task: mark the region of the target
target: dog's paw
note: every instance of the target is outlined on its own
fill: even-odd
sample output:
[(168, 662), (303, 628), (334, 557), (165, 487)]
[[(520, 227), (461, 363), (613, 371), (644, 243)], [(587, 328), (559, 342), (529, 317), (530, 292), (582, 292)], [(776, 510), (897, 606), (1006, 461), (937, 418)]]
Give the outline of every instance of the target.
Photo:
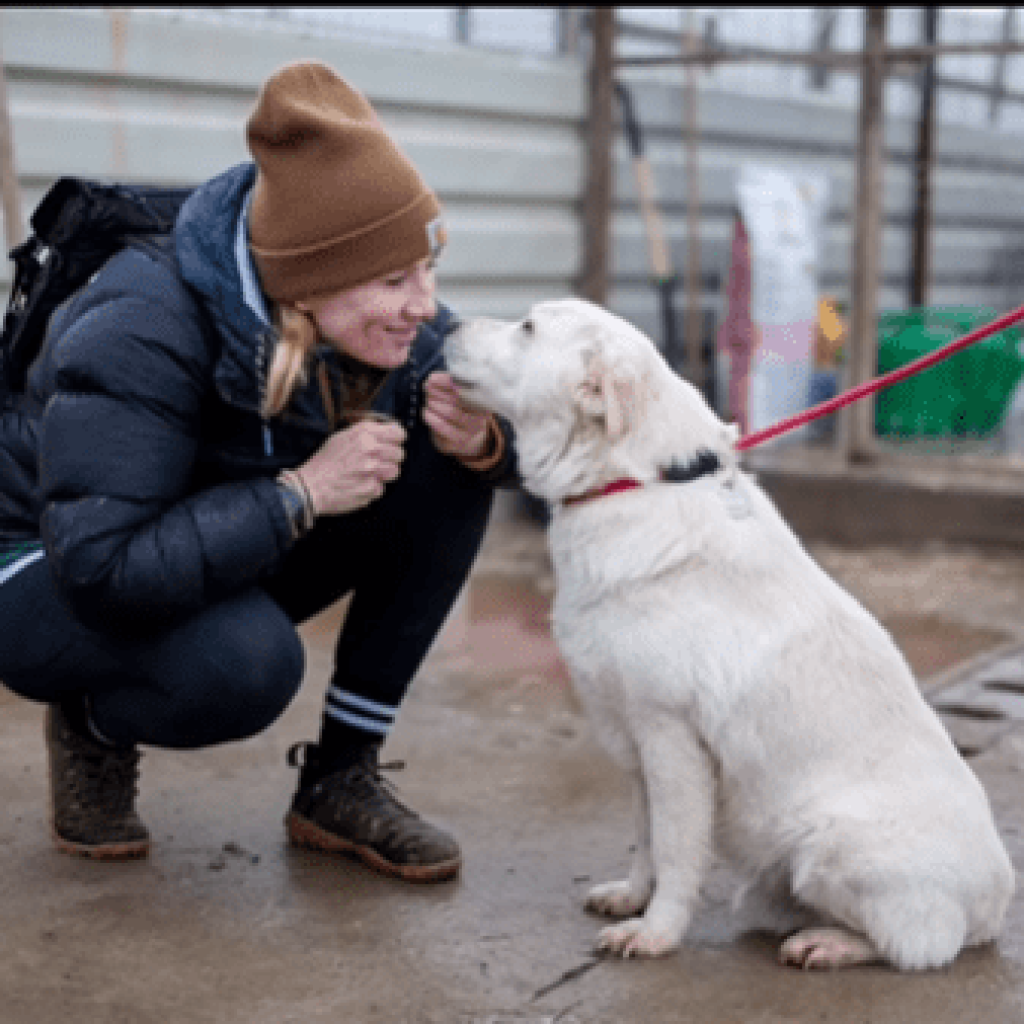
[(636, 917), (620, 923), (606, 927), (600, 931), (596, 945), (596, 952), (621, 956), (625, 958), (662, 956), (675, 950), (678, 946), (678, 939), (648, 926), (644, 918)]
[(876, 962), (881, 958), (872, 944), (864, 937), (848, 930), (836, 927), (816, 927), (800, 931), (786, 939), (780, 947), (779, 956), (781, 964), (808, 969), (834, 969)]
[(611, 917), (626, 917), (635, 915), (643, 911), (648, 901), (647, 896), (634, 890), (628, 881), (615, 881), (601, 884), (593, 887), (588, 894), (586, 905), (588, 910)]

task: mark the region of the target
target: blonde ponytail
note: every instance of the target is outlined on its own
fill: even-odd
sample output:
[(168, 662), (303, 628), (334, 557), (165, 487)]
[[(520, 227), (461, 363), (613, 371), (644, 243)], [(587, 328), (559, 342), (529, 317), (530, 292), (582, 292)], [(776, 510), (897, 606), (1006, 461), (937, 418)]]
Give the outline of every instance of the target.
[(297, 387), (305, 383), (307, 376), (307, 366), (318, 341), (318, 331), (314, 321), (307, 313), (290, 306), (278, 305), (275, 318), (278, 331), (278, 341), (274, 348), (272, 361), (267, 374), (263, 413), (267, 418), (279, 415), (287, 406)]

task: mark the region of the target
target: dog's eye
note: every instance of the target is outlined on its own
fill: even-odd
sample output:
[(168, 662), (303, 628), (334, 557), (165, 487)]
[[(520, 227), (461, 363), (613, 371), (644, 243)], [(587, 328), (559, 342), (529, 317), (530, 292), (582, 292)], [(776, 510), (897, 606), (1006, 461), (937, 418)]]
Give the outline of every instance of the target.
[(532, 320), (528, 319), (521, 322), (521, 329), (524, 333), (528, 335), (532, 335), (534, 331), (534, 324)]

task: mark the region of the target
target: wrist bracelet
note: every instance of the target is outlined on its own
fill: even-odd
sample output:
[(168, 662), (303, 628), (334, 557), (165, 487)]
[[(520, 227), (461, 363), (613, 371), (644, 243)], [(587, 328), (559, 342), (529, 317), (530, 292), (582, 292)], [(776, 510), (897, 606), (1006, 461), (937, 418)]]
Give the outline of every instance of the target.
[(315, 507), (313, 503), (312, 496), (304, 477), (296, 471), (294, 476), (300, 487), (303, 494), (307, 528), (311, 531), (315, 525), (317, 515)]
[(277, 476), (277, 482), (282, 491), (282, 495), (296, 539), (308, 533), (315, 526), (316, 515), (310, 494), (304, 480), (299, 473), (291, 470), (284, 470)]
[(305, 480), (299, 472), (294, 470), (287, 470), (282, 474), (285, 478), (286, 484), (291, 484), (297, 489), (302, 499), (304, 511), (304, 523), (306, 531), (312, 530), (315, 524), (317, 514), (313, 502), (312, 497)]
[(304, 531), (304, 510), (301, 497), (294, 489), (277, 480), (275, 481), (277, 490), (282, 502), (289, 524), (293, 541), (299, 539)]

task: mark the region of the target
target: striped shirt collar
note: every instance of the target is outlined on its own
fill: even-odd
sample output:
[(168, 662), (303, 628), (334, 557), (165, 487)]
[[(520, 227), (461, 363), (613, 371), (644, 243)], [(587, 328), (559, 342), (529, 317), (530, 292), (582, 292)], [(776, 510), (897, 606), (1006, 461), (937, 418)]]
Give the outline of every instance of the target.
[(243, 203), (236, 229), (235, 242), (235, 255), (242, 287), (243, 299), (247, 307), (251, 309), (263, 323), (270, 325), (271, 319), (268, 305), (260, 287), (257, 272), (248, 246), (248, 213), (252, 197), (251, 188)]

